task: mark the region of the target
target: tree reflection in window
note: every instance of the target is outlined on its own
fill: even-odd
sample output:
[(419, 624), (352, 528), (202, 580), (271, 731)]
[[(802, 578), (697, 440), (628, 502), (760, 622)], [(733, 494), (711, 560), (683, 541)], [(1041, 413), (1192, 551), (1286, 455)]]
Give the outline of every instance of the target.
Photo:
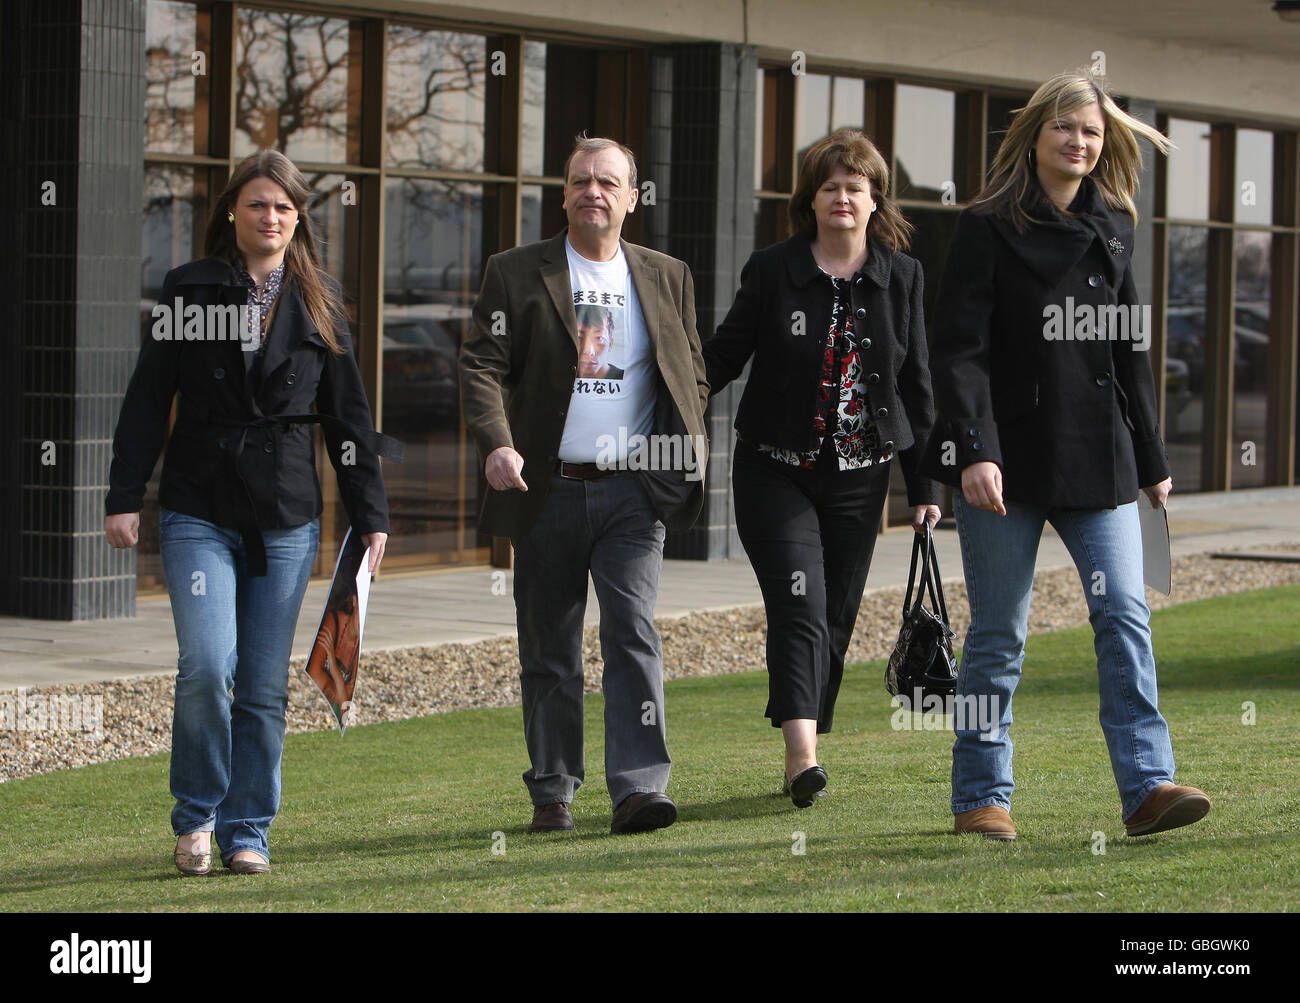
[(345, 163), (348, 155), (348, 76), (350, 23), (344, 19), (272, 11), (240, 10), (238, 16), (235, 77), (236, 123), (236, 156), (242, 157), (264, 148), (279, 149), (292, 159), (316, 162)]
[(400, 168), (483, 171), (484, 167), (486, 41), (483, 36), (443, 31), (427, 31), (395, 24), (389, 28), (387, 50), (387, 121), (389, 165)]

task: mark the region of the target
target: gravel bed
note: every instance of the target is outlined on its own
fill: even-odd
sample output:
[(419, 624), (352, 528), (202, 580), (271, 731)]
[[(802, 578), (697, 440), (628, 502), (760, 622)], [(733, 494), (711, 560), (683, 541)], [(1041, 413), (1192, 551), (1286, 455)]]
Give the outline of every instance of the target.
[[(31, 718), (33, 706), (63, 707), (64, 728), (33, 731), (0, 728), (0, 781), (110, 760), (170, 750), (174, 680), (169, 676), (149, 676), (94, 683), (26, 688), (21, 691)], [(468, 708), (512, 706), (519, 703), (516, 639), (510, 638), (364, 653), (353, 724), (396, 720)], [(667, 679), (759, 670), (764, 667), (765, 618), (761, 604), (659, 620)], [(1215, 560), (1204, 554), (1174, 559), (1175, 592), (1172, 599), (1146, 591), (1152, 610), (1201, 598), (1300, 582), (1300, 564), (1269, 561)], [(1029, 624), (1032, 634), (1087, 624), (1087, 608), (1079, 578), (1072, 568), (1038, 573)], [(904, 590), (900, 586), (867, 590), (847, 658), (852, 663), (886, 658), (896, 639)], [(333, 729), (333, 720), (321, 696), (302, 671), (303, 658), (291, 662), (287, 732), (292, 733)], [(944, 582), (951, 624), (960, 642), (969, 621), (969, 608), (960, 577)], [(597, 628), (588, 628), (584, 636), (585, 689), (599, 691), (601, 666)], [(1300, 552), (1299, 542), (1253, 550)], [(93, 732), (94, 706), (102, 700), (102, 725)], [(21, 697), (11, 690), (0, 698), (17, 702)], [(760, 720), (762, 707), (754, 706), (755, 722)]]

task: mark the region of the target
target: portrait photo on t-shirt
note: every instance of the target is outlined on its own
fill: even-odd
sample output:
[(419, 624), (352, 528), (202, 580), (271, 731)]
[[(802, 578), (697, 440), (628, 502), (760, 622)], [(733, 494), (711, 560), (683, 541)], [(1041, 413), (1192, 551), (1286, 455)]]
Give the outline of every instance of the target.
[(620, 380), (624, 378), (625, 345), (623, 317), (624, 310), (599, 303), (575, 303), (575, 309), (579, 339), (578, 380)]

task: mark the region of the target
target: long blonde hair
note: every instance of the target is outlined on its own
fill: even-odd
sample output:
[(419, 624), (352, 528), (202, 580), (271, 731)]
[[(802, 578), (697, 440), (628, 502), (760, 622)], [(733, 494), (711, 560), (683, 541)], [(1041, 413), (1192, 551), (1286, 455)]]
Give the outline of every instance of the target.
[(1090, 176), (1109, 208), (1126, 211), (1136, 224), (1138, 216), (1134, 200), (1143, 161), (1137, 138), (1145, 138), (1166, 155), (1174, 146), (1161, 132), (1123, 111), (1110, 96), (1102, 80), (1086, 69), (1059, 74), (1042, 84), (1023, 108), (1015, 109), (1015, 116), (991, 166), (987, 183), (973, 203), (973, 208), (1005, 217), (1022, 232), (1048, 204), (1029, 154), (1035, 149), (1043, 125), (1096, 102), (1106, 121), (1102, 152)]
[(285, 273), (296, 280), (304, 306), (311, 320), (332, 352), (339, 354), (346, 350), (339, 340), (345, 312), (341, 297), (335, 287), (321, 280), (319, 252), (314, 238), (309, 210), (314, 192), (300, 171), (286, 155), (274, 150), (261, 150), (242, 161), (236, 166), (227, 185), (215, 202), (205, 236), (205, 254), (235, 264), (242, 260), (235, 239), (235, 229), (226, 216), (232, 210), (240, 191), (248, 181), (261, 177), (268, 178), (286, 192), (298, 213), (298, 222), (285, 253)]

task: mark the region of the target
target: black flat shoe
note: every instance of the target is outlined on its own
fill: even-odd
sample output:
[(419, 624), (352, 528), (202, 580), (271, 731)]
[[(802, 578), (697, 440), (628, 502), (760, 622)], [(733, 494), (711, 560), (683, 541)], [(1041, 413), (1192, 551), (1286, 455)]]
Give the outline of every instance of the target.
[(826, 771), (820, 766), (815, 765), (799, 773), (793, 780), (785, 779), (783, 783), (782, 794), (790, 796), (795, 806), (802, 808), (812, 806), (816, 798), (825, 796), (828, 779)]

